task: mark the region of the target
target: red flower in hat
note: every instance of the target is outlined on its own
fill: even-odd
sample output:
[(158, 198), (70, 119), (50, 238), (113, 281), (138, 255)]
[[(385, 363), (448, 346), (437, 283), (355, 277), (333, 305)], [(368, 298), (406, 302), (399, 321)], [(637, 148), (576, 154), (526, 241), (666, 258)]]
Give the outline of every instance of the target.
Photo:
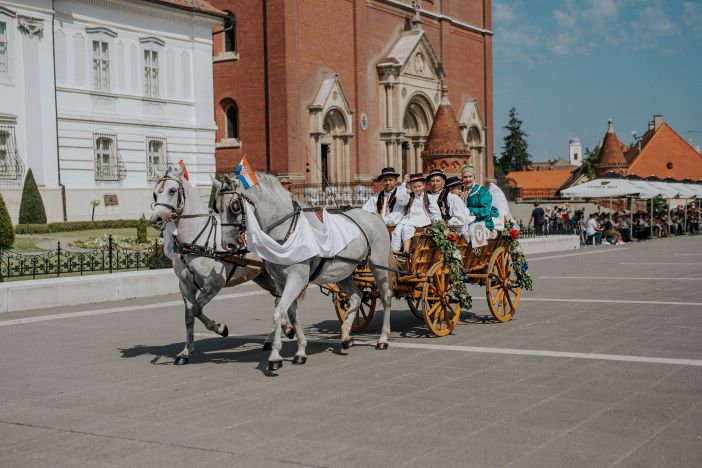
[(516, 240), (519, 236), (519, 230), (512, 228), (509, 233), (512, 240)]

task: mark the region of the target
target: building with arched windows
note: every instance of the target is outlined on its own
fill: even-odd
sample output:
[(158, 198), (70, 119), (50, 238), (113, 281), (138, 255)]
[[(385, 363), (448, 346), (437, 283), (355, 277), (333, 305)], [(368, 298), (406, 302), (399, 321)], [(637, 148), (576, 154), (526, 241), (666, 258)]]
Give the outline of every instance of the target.
[(313, 2), (293, 2), (281, 0), (213, 0), (209, 3), (231, 15), (230, 22), (215, 31), (214, 58), (216, 141), (216, 161), (219, 172), (231, 171), (245, 153), (254, 168), (287, 177), (294, 183), (342, 183), (373, 180), (382, 167), (391, 166), (405, 174), (422, 170), (422, 153), (442, 98), (442, 86), (448, 86), (448, 99), (457, 118), (467, 157), (483, 177), (492, 175), (492, 55), (491, 2), (487, 0), (444, 1), (434, 0), (320, 0)]

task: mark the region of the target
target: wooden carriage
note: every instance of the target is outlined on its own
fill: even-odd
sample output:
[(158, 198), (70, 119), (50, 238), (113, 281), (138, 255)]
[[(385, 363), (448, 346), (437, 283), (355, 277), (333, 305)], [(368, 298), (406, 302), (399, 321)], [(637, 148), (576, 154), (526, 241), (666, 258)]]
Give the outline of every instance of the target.
[[(393, 275), (392, 289), (396, 298), (404, 298), (413, 314), (424, 321), (431, 332), (438, 336), (449, 335), (459, 321), (461, 306), (457, 299), (451, 294), (454, 288), (442, 253), (429, 237), (418, 232), (412, 240), (410, 251), (412, 255), (398, 255), (397, 259), (401, 266), (402, 273)], [(498, 235), (498, 239), (491, 239), (485, 247), (472, 248), (462, 235), (455, 243), (463, 261), (463, 283), (485, 286), (488, 306), (493, 317), (500, 322), (510, 321), (517, 310), (521, 294), (512, 265), (510, 254)], [(357, 332), (366, 329), (372, 320), (379, 296), (372, 273), (367, 266), (359, 266), (354, 273), (355, 282), (363, 294), (361, 304), (351, 331)], [(332, 294), (338, 319), (343, 322), (349, 307), (348, 297), (335, 285), (326, 286)]]

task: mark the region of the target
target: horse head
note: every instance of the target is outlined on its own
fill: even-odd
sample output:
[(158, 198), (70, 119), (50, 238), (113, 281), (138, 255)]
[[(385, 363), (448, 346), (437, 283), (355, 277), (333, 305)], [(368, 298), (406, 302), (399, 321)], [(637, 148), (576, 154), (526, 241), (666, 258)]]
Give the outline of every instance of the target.
[(157, 229), (163, 229), (165, 224), (175, 219), (182, 213), (185, 202), (185, 193), (182, 176), (183, 172), (180, 167), (176, 166), (168, 169), (155, 185), (153, 192), (153, 196), (152, 213), (149, 220), (151, 225)]
[(242, 194), (240, 185), (238, 181), (232, 179), (225, 175), (221, 182), (213, 180), (214, 185), (218, 188), (213, 210), (220, 215), (221, 235), (221, 245), (223, 249), (233, 252), (245, 249), (245, 240), (246, 218), (244, 203), (245, 198)]

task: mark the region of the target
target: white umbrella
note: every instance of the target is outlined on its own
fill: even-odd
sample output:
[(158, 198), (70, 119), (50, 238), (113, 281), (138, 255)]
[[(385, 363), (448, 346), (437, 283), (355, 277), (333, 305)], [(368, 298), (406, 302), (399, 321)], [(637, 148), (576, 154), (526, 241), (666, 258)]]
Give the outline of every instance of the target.
[(572, 198), (576, 197), (583, 198), (616, 197), (637, 194), (640, 189), (631, 184), (629, 180), (623, 179), (595, 179), (588, 182), (561, 190), (561, 195)]

